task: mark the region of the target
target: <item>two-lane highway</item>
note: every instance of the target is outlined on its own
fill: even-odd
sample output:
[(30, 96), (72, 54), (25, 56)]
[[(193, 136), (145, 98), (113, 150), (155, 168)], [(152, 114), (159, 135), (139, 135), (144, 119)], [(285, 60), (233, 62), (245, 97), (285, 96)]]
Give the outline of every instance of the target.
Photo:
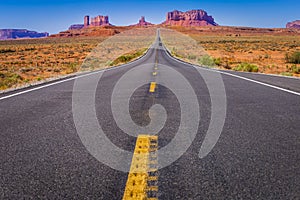
[[(186, 138), (190, 145), (177, 160), (162, 168), (156, 173), (158, 190), (156, 196), (160, 199), (300, 199), (300, 166), (300, 95), (291, 93), (227, 74), (221, 74), (226, 92), (226, 111), (225, 122), (220, 138), (210, 153), (205, 158), (199, 159), (199, 151), (210, 125), (212, 101), (205, 79), (198, 71), (209, 72), (204, 68), (197, 68), (171, 58), (160, 43), (159, 37), (144, 57), (129, 64), (109, 70), (89, 73), (83, 77), (78, 77), (37, 88), (28, 89), (7, 98), (4, 93), (0, 98), (0, 199), (122, 199), (128, 179), (128, 173), (114, 169), (96, 159), (84, 145), (78, 133), (76, 121), (74, 117), (74, 92), (83, 98), (89, 91), (74, 90), (74, 81), (80, 79), (83, 88), (88, 87), (101, 75), (101, 79), (96, 86), (94, 106), (99, 124), (107, 137), (116, 147), (133, 152), (136, 148), (136, 138), (124, 131), (134, 126), (155, 128), (150, 121), (166, 117), (162, 128), (158, 130), (158, 149), (163, 149), (171, 143), (180, 130), (186, 131)], [(129, 100), (129, 105), (125, 105), (126, 88), (130, 88), (135, 80), (146, 83), (134, 90)], [(292, 85), (300, 85), (300, 79), (279, 78), (284, 84), (283, 88), (295, 91)], [(123, 118), (123, 107), (129, 109), (132, 125)], [(196, 124), (183, 126), (181, 121), (193, 122), (197, 116), (198, 112), (200, 117)], [(178, 149), (185, 148), (186, 140), (176, 140)], [(194, 109), (184, 114), (180, 107), (192, 105)], [(119, 116), (115, 116), (114, 110), (122, 110)], [(168, 162), (158, 157), (158, 164)], [(254, 80), (256, 75), (252, 74), (246, 77)], [(123, 90), (119, 93), (113, 93), (119, 87)], [(151, 93), (151, 82), (155, 83), (153, 91)], [(152, 108), (157, 104), (161, 105), (157, 110)], [(113, 160), (113, 156), (106, 152), (108, 158)], [(176, 152), (168, 152), (173, 156), (177, 156)], [(193, 93), (188, 93), (186, 89), (192, 89)], [(190, 133), (195, 127), (197, 132)], [(275, 83), (277, 77), (271, 77)], [(194, 107), (194, 98), (198, 101)], [(116, 166), (126, 164), (119, 162)], [(215, 70), (208, 73), (219, 73)], [(264, 81), (261, 77), (255, 80)], [(178, 97), (183, 94), (182, 101)], [(118, 122), (115, 118), (121, 116)], [(188, 116), (184, 120), (181, 116)], [(175, 83), (167, 87), (171, 82)], [(187, 82), (191, 87), (187, 87)]]

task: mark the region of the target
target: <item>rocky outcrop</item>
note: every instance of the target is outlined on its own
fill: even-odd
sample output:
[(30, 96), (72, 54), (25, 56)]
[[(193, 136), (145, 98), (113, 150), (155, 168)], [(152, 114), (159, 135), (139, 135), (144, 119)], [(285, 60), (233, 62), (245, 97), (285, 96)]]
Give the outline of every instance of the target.
[(131, 25), (132, 26), (145, 27), (155, 25), (151, 23), (146, 21), (144, 16), (142, 16), (137, 24)]
[(150, 26), (154, 24), (151, 23), (146, 21), (144, 16), (142, 16), (141, 19), (140, 19), (138, 24), (136, 25), (139, 26)]
[(89, 27), (90, 23), (90, 17), (88, 15), (84, 17), (84, 28), (85, 28)]
[(98, 15), (100, 16), (97, 16), (93, 18), (91, 18), (91, 21), (89, 26), (108, 26), (110, 25), (109, 22), (108, 16), (104, 16)]
[(300, 20), (298, 20), (291, 22), (287, 23), (286, 28), (293, 28), (300, 29)]
[(21, 38), (35, 38), (48, 37), (49, 35), (50, 34), (46, 32), (42, 33), (39, 33), (35, 31), (31, 31), (24, 29), (0, 29), (0, 40), (16, 39)]
[(69, 29), (70, 30), (78, 30), (83, 28), (96, 27), (110, 26), (109, 20), (108, 16), (103, 16), (99, 15), (95, 17), (90, 18), (88, 15), (84, 17), (84, 24), (75, 24), (70, 26)]
[(166, 20), (163, 24), (167, 25), (176, 26), (216, 26), (219, 24), (215, 23), (213, 16), (208, 16), (207, 12), (203, 10), (193, 10), (185, 12), (177, 11), (179, 10), (175, 10), (171, 12), (168, 12), (167, 15)]

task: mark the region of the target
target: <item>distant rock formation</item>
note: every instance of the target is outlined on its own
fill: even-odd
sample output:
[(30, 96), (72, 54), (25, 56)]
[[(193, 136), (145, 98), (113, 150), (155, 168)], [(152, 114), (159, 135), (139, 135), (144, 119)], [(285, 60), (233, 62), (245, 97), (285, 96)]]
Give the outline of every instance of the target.
[(142, 16), (141, 19), (140, 19), (138, 24), (136, 25), (139, 26), (150, 26), (154, 24), (151, 23), (146, 21), (144, 16)]
[(86, 26), (108, 26), (110, 25), (109, 22), (108, 16), (99, 16), (101, 15), (97, 16), (93, 18), (91, 18), (91, 22), (90, 24), (88, 23), (84, 25)]
[(134, 26), (145, 27), (155, 25), (151, 23), (146, 21), (144, 16), (142, 16), (137, 24), (132, 25), (130, 26)]
[(85, 28), (89, 27), (90, 23), (90, 18), (87, 14), (84, 18), (84, 28)]
[(69, 28), (69, 30), (76, 30), (84, 28), (84, 25), (82, 24), (73, 24), (75, 25), (71, 25)]
[(48, 37), (49, 35), (50, 34), (46, 32), (42, 33), (39, 33), (35, 31), (31, 31), (24, 29), (0, 29), (0, 40), (16, 39), (21, 38), (35, 38)]
[(109, 20), (108, 16), (103, 16), (99, 15), (95, 17), (91, 18), (88, 15), (84, 17), (84, 24), (75, 24), (70, 26), (69, 29), (70, 30), (78, 30), (83, 28), (94, 27), (110, 26)]
[(167, 14), (166, 21), (162, 23), (166, 25), (179, 26), (218, 26), (218, 24), (214, 22), (214, 18), (212, 16), (208, 16), (206, 11), (202, 10), (193, 10), (185, 12), (177, 11), (179, 10), (175, 10), (171, 12), (168, 12)]
[(300, 20), (298, 20), (291, 22), (287, 23), (286, 28), (293, 28), (300, 29)]

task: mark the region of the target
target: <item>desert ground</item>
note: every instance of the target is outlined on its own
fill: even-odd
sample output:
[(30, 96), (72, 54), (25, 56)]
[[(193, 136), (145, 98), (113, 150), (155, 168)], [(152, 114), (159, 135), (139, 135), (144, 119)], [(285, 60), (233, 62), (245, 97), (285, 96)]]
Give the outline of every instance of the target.
[(243, 71), (257, 72), (271, 74), (277, 74), (289, 76), (296, 76), (300, 77), (300, 31), (293, 29), (264, 29), (252, 28), (230, 27), (202, 27), (192, 28), (172, 27), (172, 29), (188, 35), (196, 41), (198, 45), (202, 46), (205, 50), (207, 54), (211, 56), (216, 66), (222, 69), (227, 69)]
[(34, 39), (0, 41), (0, 90), (2, 90), (42, 80), (53, 77), (69, 74), (76, 72), (83, 61), (92, 49), (96, 47), (99, 42), (103, 41), (107, 37), (87, 37), (83, 38), (56, 38)]
[[(197, 64), (202, 64), (223, 69), (283, 75), (300, 77), (300, 32), (292, 29), (266, 29), (223, 27), (195, 27), (191, 28), (175, 27), (162, 27), (171, 29), (175, 32), (185, 34), (178, 38), (177, 35), (167, 34), (165, 38), (170, 37), (169, 41), (165, 41), (173, 55), (190, 62)], [(9, 88), (13, 88), (50, 78), (62, 76), (74, 73), (81, 70), (81, 66), (91, 52), (101, 43), (112, 35), (118, 35), (131, 29), (132, 28), (124, 28), (102, 30), (90, 29), (86, 32), (70, 31), (61, 33), (48, 38), (40, 39), (29, 39), (0, 41), (0, 90), (5, 90)], [(143, 37), (140, 36), (145, 32), (139, 32), (134, 38), (135, 34), (130, 32), (131, 36), (122, 37), (122, 42), (111, 43), (110, 49), (105, 49), (106, 54), (100, 54), (107, 60), (101, 60), (107, 67), (124, 63), (132, 60), (140, 56), (154, 39), (154, 31), (155, 27), (151, 29), (143, 28), (148, 33)], [(105, 51), (99, 47), (97, 53)], [(132, 43), (132, 38), (138, 39)], [(106, 58), (106, 55), (113, 55)]]
[[(66, 76), (84, 70), (93, 70), (108, 67), (116, 66), (130, 61), (142, 55), (151, 44), (155, 37), (155, 28), (132, 30), (129, 28), (114, 29), (92, 28), (85, 32), (81, 32), (79, 36), (79, 31), (64, 32), (59, 35), (55, 35), (51, 37), (42, 39), (27, 39), (0, 41), (0, 90), (6, 90), (10, 88), (16, 88), (51, 79)], [(84, 64), (85, 69), (82, 68)], [(116, 35), (113, 37), (109, 36)]]

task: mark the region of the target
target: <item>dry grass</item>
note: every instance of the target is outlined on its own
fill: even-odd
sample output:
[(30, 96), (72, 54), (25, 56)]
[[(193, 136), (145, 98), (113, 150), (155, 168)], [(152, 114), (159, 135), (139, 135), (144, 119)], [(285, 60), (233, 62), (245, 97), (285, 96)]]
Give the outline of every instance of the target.
[(294, 30), (282, 29), (257, 29), (235, 28), (225, 27), (207, 28), (181, 28), (175, 27), (174, 29), (188, 35), (196, 41), (199, 46), (203, 47), (208, 54), (213, 57), (219, 67), (223, 69), (243, 69), (242, 65), (248, 65), (257, 66), (258, 72), (274, 74), (278, 74), (300, 76), (297, 69), (300, 71), (300, 64), (287, 63), (286, 54), (291, 55), (295, 52), (300, 51), (300, 33)]
[(100, 69), (123, 63), (116, 60), (122, 56), (126, 57), (130, 56), (131, 58), (123, 62), (127, 62), (139, 57), (144, 49), (149, 47), (155, 38), (155, 28), (139, 28), (125, 31), (111, 37), (106, 36), (58, 38), (36, 39), (0, 41), (0, 90), (17, 87), (30, 84), (34, 82), (41, 81), (45, 79), (58, 77), (80, 71)]
[(193, 35), (192, 37), (202, 46), (203, 46), (210, 55), (216, 58), (220, 58), (220, 65), (225, 68), (229, 69), (233, 69), (238, 65), (242, 63), (249, 63), (257, 65), (259, 72), (268, 73), (278, 74), (288, 72), (290, 72), (290, 67), (294, 64), (287, 63), (285, 56), (288, 53), (292, 53), (300, 50), (300, 36), (267, 36), (263, 35), (259, 36), (243, 36), (235, 37), (225, 36), (221, 37), (217, 36), (201, 36)]
[(110, 66), (116, 66), (124, 64), (134, 60), (140, 57), (146, 53), (147, 49), (148, 48), (142, 48), (144, 49), (136, 50), (133, 51), (120, 56), (114, 60), (114, 61), (110, 63)]
[[(52, 77), (56, 77), (76, 72), (82, 70), (87, 70), (102, 69), (116, 64), (115, 62), (122, 57), (132, 57), (129, 61), (141, 55), (141, 51), (149, 47), (155, 38), (156, 28), (142, 28), (127, 30), (117, 34), (112, 37), (104, 36), (60, 38), (35, 39), (4, 41), (0, 41), (0, 90), (4, 90), (8, 88), (16, 87)], [(161, 28), (161, 33), (162, 39), (173, 55), (192, 63), (199, 64), (198, 62), (216, 65), (223, 69), (230, 69), (243, 70), (251, 67), (251, 70), (266, 73), (300, 76), (300, 64), (288, 62), (287, 55), (290, 56), (295, 52), (300, 52), (300, 32), (284, 29), (250, 29), (223, 27), (207, 27), (193, 28), (171, 27), (177, 31)]]
[(185, 34), (169, 29), (161, 28), (160, 30), (160, 34), (162, 41), (166, 46), (171, 54), (176, 57), (183, 60), (194, 64), (198, 64), (198, 60), (203, 56), (208, 54), (207, 53), (202, 46), (197, 43), (194, 39)]
[[(103, 69), (130, 61), (140, 56), (142, 52), (150, 46), (153, 42), (155, 38), (156, 34), (156, 28), (138, 28), (136, 29), (128, 30), (113, 36), (99, 44), (87, 57), (81, 67), (82, 71), (88, 70)], [(125, 57), (127, 58), (120, 62), (116, 61), (124, 58)], [(132, 59), (126, 59), (130, 57)]]
[(77, 71), (84, 60), (91, 50), (97, 46), (99, 42), (103, 42), (106, 37), (96, 37), (92, 38), (57, 38), (21, 40), (1, 41), (0, 44), (0, 91), (8, 88), (15, 87), (28, 83), (45, 79), (73, 73)]

